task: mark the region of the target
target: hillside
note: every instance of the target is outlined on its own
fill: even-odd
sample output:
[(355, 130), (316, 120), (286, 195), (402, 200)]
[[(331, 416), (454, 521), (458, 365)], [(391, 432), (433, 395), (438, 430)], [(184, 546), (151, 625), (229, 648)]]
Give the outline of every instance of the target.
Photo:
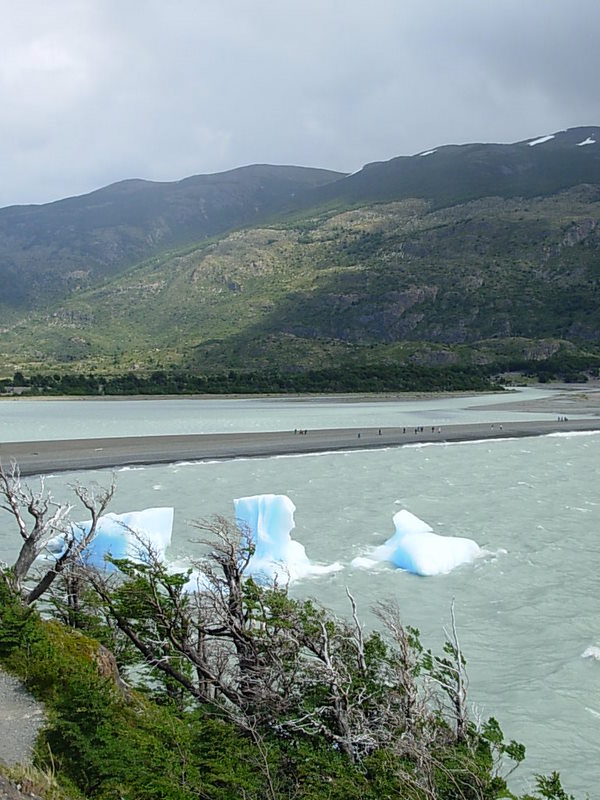
[(0, 275), (4, 288), (0, 302), (5, 308), (39, 305), (110, 277), (151, 255), (169, 248), (200, 240), (240, 226), (254, 224), (291, 202), (296, 193), (340, 177), (339, 173), (310, 168), (255, 165), (217, 174), (193, 176), (177, 182), (163, 183), (140, 180), (126, 180), (85, 195), (38, 206), (16, 206), (0, 209)]
[[(102, 371), (185, 368), (197, 371), (274, 368), (293, 371), (354, 363), (416, 363), (437, 366), (546, 358), (559, 351), (597, 353), (600, 340), (600, 149), (600, 129), (584, 128), (514, 145), (475, 145), (441, 148), (437, 152), (370, 166), (355, 175), (332, 181), (333, 173), (300, 172), (306, 187), (292, 199), (300, 206), (319, 193), (319, 205), (267, 217), (278, 203), (274, 189), (263, 205), (264, 222), (151, 256), (137, 266), (121, 263), (118, 273), (93, 287), (64, 293), (36, 312), (14, 313), (0, 335), (0, 361), (6, 369)], [(280, 195), (290, 200), (290, 186), (277, 171)], [(251, 213), (238, 196), (237, 217)], [(331, 182), (314, 189), (306, 185), (327, 179)], [(460, 201), (450, 203), (449, 193), (461, 195)], [(105, 223), (117, 207), (107, 206)], [(394, 192), (405, 197), (382, 201)], [(421, 189), (414, 182), (420, 169)]]
[(365, 358), (414, 359), (435, 365), (489, 359), (502, 352), (525, 358), (539, 358), (558, 350), (558, 339), (593, 348), (600, 339), (600, 191), (594, 187), (583, 187), (533, 201), (487, 199), (433, 212), (421, 201), (394, 203), (317, 216), (292, 225), (245, 230), (145, 264), (95, 290), (81, 293), (55, 308), (7, 329), (1, 339), (6, 358), (47, 365), (74, 362), (105, 369), (153, 368), (186, 365), (195, 369), (283, 366), (291, 369)]

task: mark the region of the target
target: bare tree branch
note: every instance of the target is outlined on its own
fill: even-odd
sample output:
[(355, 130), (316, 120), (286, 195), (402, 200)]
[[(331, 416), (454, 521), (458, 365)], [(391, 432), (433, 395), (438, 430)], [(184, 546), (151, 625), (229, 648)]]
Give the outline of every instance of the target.
[[(40, 488), (36, 493), (28, 486), (22, 484), (18, 466), (14, 461), (7, 473), (0, 463), (0, 497), (4, 498), (0, 508), (11, 514), (17, 524), (20, 536), (23, 541), (17, 558), (11, 569), (10, 583), (16, 592), (22, 592), (24, 580), (28, 575), (34, 562), (42, 552), (51, 538), (66, 531), (66, 520), (72, 508), (71, 504), (60, 504), (55, 502), (50, 493), (46, 491), (43, 478), (39, 478)], [(33, 521), (29, 529), (23, 512), (26, 512)]]
[[(22, 541), (19, 553), (14, 563), (5, 576), (13, 590), (22, 595), (25, 602), (30, 605), (46, 593), (57, 576), (72, 565), (81, 565), (81, 557), (96, 535), (98, 520), (108, 506), (114, 494), (116, 486), (114, 475), (110, 487), (100, 490), (97, 495), (90, 489), (75, 485), (74, 490), (77, 497), (92, 518), (89, 525), (77, 526), (67, 520), (74, 505), (57, 503), (46, 489), (43, 477), (39, 478), (39, 488), (36, 492), (22, 482), (18, 466), (14, 461), (7, 473), (0, 463), (0, 496), (3, 500), (0, 507), (14, 518)], [(24, 583), (30, 583), (33, 564), (54, 537), (61, 537), (65, 543), (62, 552), (29, 590)], [(26, 514), (32, 520), (28, 526)]]

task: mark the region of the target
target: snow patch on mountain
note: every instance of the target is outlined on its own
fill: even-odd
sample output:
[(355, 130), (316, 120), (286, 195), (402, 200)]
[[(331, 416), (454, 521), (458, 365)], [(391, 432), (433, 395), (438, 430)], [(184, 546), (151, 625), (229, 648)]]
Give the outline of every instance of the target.
[(544, 143), (554, 138), (555, 134), (551, 134), (551, 135), (544, 136), (529, 142), (529, 147)]

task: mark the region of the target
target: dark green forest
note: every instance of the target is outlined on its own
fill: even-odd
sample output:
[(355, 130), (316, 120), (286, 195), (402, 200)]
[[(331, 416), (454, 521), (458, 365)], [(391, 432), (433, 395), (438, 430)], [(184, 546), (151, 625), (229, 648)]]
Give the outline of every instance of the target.
[(349, 363), (342, 367), (331, 367), (293, 371), (274, 368), (262, 370), (230, 370), (200, 374), (193, 372), (156, 370), (149, 373), (133, 372), (111, 375), (73, 373), (31, 374), (15, 373), (11, 379), (0, 380), (0, 391), (9, 392), (13, 387), (26, 388), (29, 395), (76, 395), (80, 396), (222, 394), (303, 393), (372, 393), (376, 392), (497, 391), (507, 382), (502, 376), (507, 373), (536, 379), (543, 383), (554, 380), (569, 382), (585, 382), (591, 377), (597, 377), (600, 369), (600, 356), (560, 352), (544, 360), (508, 359), (484, 365), (435, 367), (412, 364), (363, 364)]

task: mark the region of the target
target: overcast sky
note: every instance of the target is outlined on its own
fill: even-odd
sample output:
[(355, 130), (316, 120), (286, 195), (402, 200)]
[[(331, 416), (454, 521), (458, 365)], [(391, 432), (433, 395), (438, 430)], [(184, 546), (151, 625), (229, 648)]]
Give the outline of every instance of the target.
[(39, 203), (83, 193), (127, 177), (168, 180), (255, 163), (298, 164), (352, 172), (371, 161), (416, 153), (442, 144), (478, 141), (514, 142), (574, 126), (600, 124), (600, 2), (596, 0), (17, 0), (0, 0), (0, 204)]

